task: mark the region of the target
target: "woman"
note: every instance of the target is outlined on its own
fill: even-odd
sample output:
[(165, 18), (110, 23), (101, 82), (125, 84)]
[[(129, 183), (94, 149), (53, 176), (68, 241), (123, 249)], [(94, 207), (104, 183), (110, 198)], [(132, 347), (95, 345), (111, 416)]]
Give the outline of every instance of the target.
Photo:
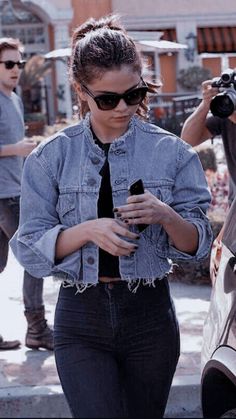
[[(179, 331), (167, 280), (171, 267), (171, 259), (199, 260), (207, 256), (212, 239), (209, 223), (205, 215), (210, 199), (200, 162), (194, 150), (177, 137), (142, 120), (147, 111), (145, 99), (148, 92), (153, 92), (153, 86), (143, 80), (141, 58), (132, 39), (126, 33), (115, 16), (109, 16), (97, 21), (90, 19), (73, 33), (70, 73), (79, 98), (82, 120), (77, 124), (65, 129), (39, 146), (26, 160), (22, 188), (21, 217), (19, 230), (12, 243), (14, 253), (27, 270), (35, 276), (54, 276), (62, 280), (55, 316), (55, 354), (57, 367), (62, 386), (73, 416), (79, 418), (163, 417), (169, 391), (179, 356)], [(143, 180), (145, 191), (140, 195), (130, 195), (129, 186), (139, 178)], [(146, 228), (138, 229), (139, 224), (146, 224)]]

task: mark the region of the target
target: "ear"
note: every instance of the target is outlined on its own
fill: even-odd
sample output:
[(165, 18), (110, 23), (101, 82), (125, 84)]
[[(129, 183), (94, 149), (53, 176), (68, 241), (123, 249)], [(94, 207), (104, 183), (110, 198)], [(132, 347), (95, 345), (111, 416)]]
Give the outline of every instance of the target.
[(76, 84), (75, 88), (78, 95), (81, 101), (87, 101), (87, 97), (86, 93), (82, 90), (82, 88), (80, 84)]

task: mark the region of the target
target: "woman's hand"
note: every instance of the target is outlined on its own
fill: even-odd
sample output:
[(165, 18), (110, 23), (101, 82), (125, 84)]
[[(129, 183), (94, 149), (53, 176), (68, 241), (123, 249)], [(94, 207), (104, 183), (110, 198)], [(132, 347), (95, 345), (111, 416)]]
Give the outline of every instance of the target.
[[(129, 231), (128, 225), (123, 222), (119, 220), (108, 218), (99, 218), (101, 219), (92, 220), (88, 222), (90, 224), (89, 233), (90, 241), (94, 242), (98, 247), (102, 249), (115, 256), (128, 256), (135, 251), (138, 247), (137, 243), (133, 243), (140, 237), (135, 233)], [(133, 240), (131, 242), (126, 240)]]
[(147, 190), (145, 190), (145, 193), (141, 195), (135, 195), (128, 197), (126, 205), (114, 209), (114, 211), (127, 225), (136, 224), (160, 224), (165, 230), (168, 235), (172, 245), (181, 251), (192, 254), (196, 252), (198, 245), (198, 235), (197, 228), (192, 224), (184, 219), (169, 206), (161, 201)]
[(129, 225), (134, 224), (164, 224), (167, 220), (169, 208), (166, 204), (161, 201), (151, 193), (145, 189), (145, 193), (140, 195), (135, 195), (129, 196), (127, 200), (127, 204), (114, 209), (114, 211), (125, 223)]

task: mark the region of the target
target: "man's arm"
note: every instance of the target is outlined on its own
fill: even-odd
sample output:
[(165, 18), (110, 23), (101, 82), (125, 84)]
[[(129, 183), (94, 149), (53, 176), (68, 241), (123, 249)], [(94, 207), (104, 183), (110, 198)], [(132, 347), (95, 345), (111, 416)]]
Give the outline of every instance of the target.
[(207, 129), (206, 124), (206, 119), (210, 108), (210, 104), (213, 97), (218, 93), (218, 89), (211, 86), (212, 82), (211, 80), (207, 80), (202, 83), (202, 91), (203, 97), (201, 102), (197, 108), (186, 120), (183, 126), (181, 134), (181, 138), (194, 147), (200, 144), (206, 140), (213, 137), (212, 136), (211, 132)]
[(14, 144), (8, 144), (0, 146), (0, 157), (18, 156), (25, 157), (37, 146), (37, 143), (33, 140), (29, 138), (26, 138)]

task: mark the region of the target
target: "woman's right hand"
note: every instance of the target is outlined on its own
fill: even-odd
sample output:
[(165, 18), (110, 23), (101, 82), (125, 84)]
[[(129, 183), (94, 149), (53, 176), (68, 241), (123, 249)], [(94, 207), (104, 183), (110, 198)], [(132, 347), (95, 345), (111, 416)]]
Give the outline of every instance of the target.
[[(89, 232), (90, 240), (94, 243), (100, 248), (106, 251), (114, 256), (128, 256), (135, 251), (138, 247), (137, 242), (139, 235), (130, 231), (128, 225), (122, 221), (116, 219), (108, 218), (98, 218), (100, 219), (90, 220)], [(132, 240), (132, 242), (126, 241), (128, 240)]]

